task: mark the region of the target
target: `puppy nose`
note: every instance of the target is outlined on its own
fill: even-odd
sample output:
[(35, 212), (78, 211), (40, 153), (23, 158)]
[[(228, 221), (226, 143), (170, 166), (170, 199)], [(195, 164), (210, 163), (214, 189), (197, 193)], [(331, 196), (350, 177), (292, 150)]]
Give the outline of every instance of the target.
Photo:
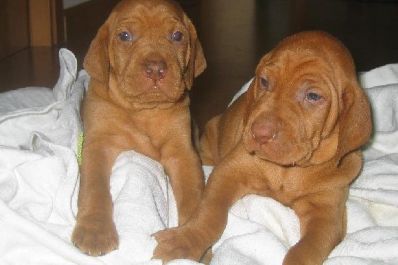
[(252, 136), (255, 141), (260, 144), (264, 144), (268, 142), (272, 141), (276, 139), (278, 135), (277, 124), (274, 120), (265, 120), (261, 119), (261, 120), (256, 121), (252, 124), (251, 129)]
[(157, 81), (162, 79), (165, 77), (167, 70), (167, 65), (165, 61), (161, 59), (154, 59), (150, 60), (145, 60), (144, 65), (144, 71), (146, 76), (151, 79), (155, 81)]

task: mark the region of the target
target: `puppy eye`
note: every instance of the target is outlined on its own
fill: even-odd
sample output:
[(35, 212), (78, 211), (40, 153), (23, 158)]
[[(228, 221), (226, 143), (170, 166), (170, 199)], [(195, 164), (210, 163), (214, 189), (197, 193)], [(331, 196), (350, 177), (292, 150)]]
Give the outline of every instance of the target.
[(176, 31), (172, 33), (171, 38), (173, 41), (180, 42), (183, 38), (183, 33), (179, 31)]
[(267, 79), (263, 77), (260, 78), (260, 82), (261, 88), (265, 89), (263, 90), (268, 90), (269, 88), (269, 83), (268, 79)]
[(129, 32), (125, 31), (121, 32), (118, 35), (119, 39), (124, 42), (128, 42), (132, 41), (133, 37), (132, 36)]
[(317, 102), (321, 100), (323, 97), (315, 92), (309, 92), (305, 95), (307, 96), (305, 97), (307, 101), (313, 102)]

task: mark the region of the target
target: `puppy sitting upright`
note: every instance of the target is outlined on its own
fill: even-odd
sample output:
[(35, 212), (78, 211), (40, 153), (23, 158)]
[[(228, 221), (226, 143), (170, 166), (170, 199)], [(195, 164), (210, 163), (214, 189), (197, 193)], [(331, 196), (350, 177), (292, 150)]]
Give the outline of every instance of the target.
[(83, 110), (84, 133), (83, 160), (81, 167), (81, 179), (78, 206), (77, 222), (72, 235), (72, 242), (84, 252), (94, 256), (104, 254), (118, 247), (118, 237), (112, 217), (112, 200), (110, 192), (110, 180), (111, 168), (116, 158), (122, 151), (135, 150), (160, 162), (170, 178), (177, 204), (180, 225), (185, 222), (199, 203), (204, 185), (200, 160), (191, 143), (191, 124), (187, 91), (191, 88), (193, 79), (205, 69), (206, 63), (194, 26), (178, 5), (174, 1), (158, 0), (124, 0), (117, 5), (92, 42), (83, 64), (91, 77), (87, 96), (84, 101)]
[(360, 147), (368, 141), (372, 126), (368, 101), (357, 80), (354, 64), (348, 50), (335, 38), (323, 32), (303, 32), (284, 39), (279, 45), (261, 59), (256, 71), (256, 75), (248, 90), (221, 115), (214, 118), (208, 123), (201, 143), (203, 163), (215, 165), (204, 192), (204, 197), (200, 205), (188, 222), (178, 228), (157, 232), (156, 237), (159, 244), (154, 256), (166, 261), (178, 258), (189, 258), (197, 260), (221, 235), (226, 225), (228, 210), (234, 202), (248, 194), (255, 194), (271, 197), (294, 210), (300, 220), (301, 238), (288, 252), (283, 262), (284, 265), (321, 265), (332, 250), (343, 238), (346, 232), (346, 201), (350, 184), (359, 174), (362, 164)]

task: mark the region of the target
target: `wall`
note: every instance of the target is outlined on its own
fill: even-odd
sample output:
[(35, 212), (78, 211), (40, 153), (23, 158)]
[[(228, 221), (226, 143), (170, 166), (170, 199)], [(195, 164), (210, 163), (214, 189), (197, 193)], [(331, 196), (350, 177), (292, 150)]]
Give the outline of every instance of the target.
[(0, 59), (10, 55), (29, 46), (29, 33), (28, 29), (29, 25), (28, 16), (28, 0), (4, 0), (0, 2)]

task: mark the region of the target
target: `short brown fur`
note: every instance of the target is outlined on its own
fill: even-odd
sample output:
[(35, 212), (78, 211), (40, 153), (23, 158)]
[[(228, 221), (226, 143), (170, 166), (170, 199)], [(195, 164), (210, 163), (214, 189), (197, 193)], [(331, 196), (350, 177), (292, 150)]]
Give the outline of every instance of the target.
[(332, 250), (343, 238), (346, 232), (346, 201), (350, 184), (359, 174), (362, 164), (360, 147), (368, 141), (372, 128), (369, 103), (358, 83), (354, 66), (350, 53), (338, 40), (324, 32), (302, 32), (284, 39), (277, 47), (263, 57), (257, 68), (255, 77), (248, 90), (222, 114), (209, 121), (201, 141), (201, 156), (204, 162), (215, 166), (207, 184), (201, 204), (188, 222), (179, 228), (160, 231), (155, 235), (158, 243), (154, 256), (166, 261), (178, 258), (189, 258), (198, 260), (203, 254), (221, 235), (226, 225), (228, 209), (239, 199), (248, 194), (255, 194), (271, 197), (294, 210), (299, 218), (301, 227), (301, 240), (287, 252), (283, 265), (321, 265)]
[(88, 92), (83, 104), (84, 139), (77, 221), (72, 237), (73, 243), (84, 252), (94, 256), (104, 254), (118, 247), (118, 236), (112, 217), (112, 200), (110, 192), (110, 177), (112, 166), (116, 158), (122, 151), (135, 150), (160, 162), (169, 176), (175, 194), (179, 215), (179, 224), (184, 223), (199, 203), (204, 185), (200, 159), (192, 144), (191, 137), (191, 124), (187, 91), (191, 88), (193, 79), (205, 69), (206, 63), (194, 26), (178, 5), (174, 1), (160, 0), (124, 0), (117, 5), (92, 42), (84, 62), (85, 68), (91, 76)]

